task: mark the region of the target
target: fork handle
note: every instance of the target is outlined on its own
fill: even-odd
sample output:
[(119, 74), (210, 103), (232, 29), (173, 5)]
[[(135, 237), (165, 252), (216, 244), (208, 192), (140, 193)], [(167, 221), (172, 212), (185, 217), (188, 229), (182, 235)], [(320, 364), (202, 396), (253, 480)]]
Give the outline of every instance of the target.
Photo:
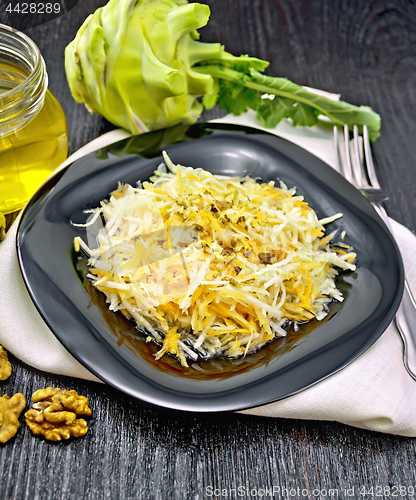
[[(405, 277), (405, 285), (402, 300), (395, 316), (395, 322), (403, 341), (404, 347), (403, 360), (404, 358), (404, 365), (409, 374), (416, 380), (416, 302), (411, 292), (408, 282)], [(384, 208), (380, 203), (372, 203), (372, 204), (387, 226), (393, 234), (387, 213)]]
[(416, 380), (416, 304), (409, 287), (409, 286), (406, 280), (405, 284), (403, 296), (401, 303), (395, 317), (395, 322), (404, 343), (404, 364), (409, 374)]

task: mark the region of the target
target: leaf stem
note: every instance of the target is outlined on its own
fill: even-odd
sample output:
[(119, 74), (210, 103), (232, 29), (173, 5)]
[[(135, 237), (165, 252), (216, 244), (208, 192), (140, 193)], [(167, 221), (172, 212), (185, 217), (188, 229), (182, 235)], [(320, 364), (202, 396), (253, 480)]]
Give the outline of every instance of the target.
[[(322, 108), (314, 102), (318, 96), (291, 82), (290, 83), (302, 90), (302, 97), (293, 92), (286, 92), (273, 86), (266, 85), (250, 80), (252, 77), (231, 69), (222, 67), (217, 65), (208, 65), (206, 66), (199, 66), (192, 68), (196, 71), (205, 74), (209, 74), (215, 78), (227, 80), (257, 91), (269, 94), (272, 94), (301, 102), (317, 109), (321, 114), (329, 117), (335, 124), (343, 125), (344, 123), (333, 116), (329, 111)], [(272, 78), (277, 80), (277, 78), (269, 77), (259, 74), (264, 78)], [(278, 79), (282, 81), (286, 80), (289, 84), (289, 81), (283, 78)]]

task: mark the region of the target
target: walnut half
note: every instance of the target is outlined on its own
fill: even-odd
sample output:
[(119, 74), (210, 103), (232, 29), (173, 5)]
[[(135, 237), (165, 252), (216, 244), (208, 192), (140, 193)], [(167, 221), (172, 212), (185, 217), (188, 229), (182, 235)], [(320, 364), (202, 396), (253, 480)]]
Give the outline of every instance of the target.
[(78, 395), (75, 390), (68, 391), (57, 388), (47, 387), (49, 388), (37, 390), (32, 396), (33, 408), (26, 412), (25, 416), (26, 422), (31, 431), (36, 435), (41, 434), (48, 440), (59, 441), (62, 439), (69, 439), (71, 436), (78, 437), (85, 435), (88, 430), (87, 422), (83, 419), (77, 419), (77, 415), (90, 416), (92, 412), (88, 405), (88, 400), (83, 396)]
[(10, 362), (9, 362), (6, 350), (0, 344), (0, 380), (5, 380), (11, 375), (12, 369)]
[(6, 395), (0, 396), (0, 443), (5, 443), (6, 442), (15, 435), (20, 425), (18, 419), (26, 404), (26, 400), (23, 394), (17, 393), (10, 398)]

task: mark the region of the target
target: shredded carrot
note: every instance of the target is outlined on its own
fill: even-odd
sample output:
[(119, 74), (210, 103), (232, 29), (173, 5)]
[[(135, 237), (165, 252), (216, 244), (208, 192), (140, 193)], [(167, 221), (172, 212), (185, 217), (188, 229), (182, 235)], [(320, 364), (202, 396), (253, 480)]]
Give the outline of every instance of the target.
[(109, 201), (102, 201), (94, 214), (104, 217), (106, 224), (98, 236), (96, 248), (90, 249), (80, 237), (74, 238), (74, 248), (89, 253), (89, 277), (96, 288), (106, 294), (110, 310), (121, 310), (126, 317), (131, 317), (162, 345), (156, 359), (167, 353), (177, 356), (186, 367), (187, 346), (193, 343), (207, 355), (223, 354), (230, 357), (242, 356), (259, 348), (275, 337), (286, 335), (284, 328), (288, 321), (305, 322), (313, 318), (322, 319), (327, 313), (327, 304), (334, 299), (343, 300), (335, 282), (338, 270), (354, 270), (356, 255), (347, 244), (343, 250), (331, 247), (332, 233), (326, 236), (323, 224), (337, 219), (340, 214), (320, 220), (302, 196), (295, 195), (295, 190), (274, 182), (259, 184), (249, 177), (237, 178), (213, 175), (204, 170), (176, 165), (164, 154), (166, 168), (160, 167), (143, 189), (121, 184), (111, 195)]

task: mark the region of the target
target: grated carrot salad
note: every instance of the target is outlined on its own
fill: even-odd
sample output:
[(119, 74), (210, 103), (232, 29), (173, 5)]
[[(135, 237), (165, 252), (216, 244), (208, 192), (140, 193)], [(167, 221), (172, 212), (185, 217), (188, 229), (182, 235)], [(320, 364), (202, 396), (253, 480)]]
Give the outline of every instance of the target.
[(153, 178), (137, 187), (122, 184), (96, 209), (86, 227), (89, 246), (79, 237), (74, 239), (75, 250), (82, 248), (88, 255), (89, 277), (96, 288), (105, 294), (111, 310), (120, 311), (150, 333), (149, 338), (162, 344), (157, 359), (167, 353), (177, 356), (183, 365), (198, 352), (202, 356), (224, 355), (230, 357), (243, 356), (260, 348), (272, 339), (287, 335), (284, 326), (289, 322), (307, 322), (314, 318), (320, 320), (327, 315), (329, 301), (344, 300), (335, 282), (339, 270), (354, 270), (355, 253), (344, 243), (342, 249), (329, 246), (334, 234), (325, 235), (324, 226), (343, 215), (339, 214), (320, 220), (304, 198), (280, 182), (279, 187), (273, 182), (259, 184), (250, 177), (238, 178), (215, 175), (203, 170), (174, 164), (164, 152), (165, 164), (160, 165)]

